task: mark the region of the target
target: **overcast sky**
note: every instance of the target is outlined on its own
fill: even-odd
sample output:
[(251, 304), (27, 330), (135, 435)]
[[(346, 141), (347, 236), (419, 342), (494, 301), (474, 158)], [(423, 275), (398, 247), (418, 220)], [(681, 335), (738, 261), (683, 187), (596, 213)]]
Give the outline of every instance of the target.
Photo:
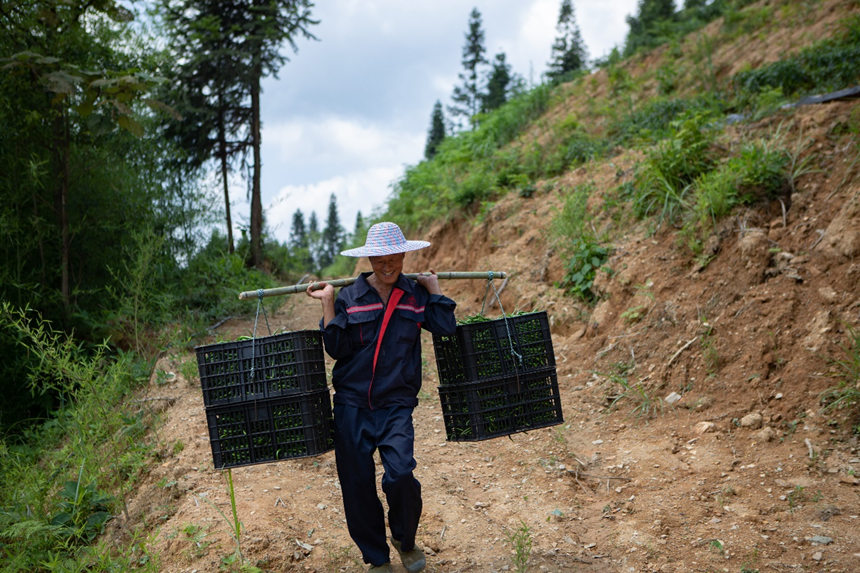
[[(471, 10), (476, 6), (481, 13), (488, 61), (503, 51), (513, 71), (532, 83), (538, 83), (547, 67), (561, 0), (318, 0), (312, 15), (321, 22), (311, 29), (319, 41), (298, 39), (299, 49), (281, 69), (277, 78), (264, 79), (262, 99), (262, 198), (268, 228), (279, 241), (287, 241), (293, 214), (299, 208), (308, 222), (311, 212), (316, 212), (321, 227), (325, 225), (330, 194), (336, 195), (341, 224), (351, 233), (358, 210), (366, 217), (382, 208), (391, 191), (391, 184), (402, 176), (407, 167), (421, 162), (434, 104), (438, 99), (446, 106), (462, 69), (461, 58)], [(622, 45), (627, 31), (626, 16), (635, 12), (638, 0), (573, 0), (575, 16), (591, 59), (607, 55), (613, 47)], [(233, 191), (234, 217), (247, 224), (249, 213), (244, 185)]]

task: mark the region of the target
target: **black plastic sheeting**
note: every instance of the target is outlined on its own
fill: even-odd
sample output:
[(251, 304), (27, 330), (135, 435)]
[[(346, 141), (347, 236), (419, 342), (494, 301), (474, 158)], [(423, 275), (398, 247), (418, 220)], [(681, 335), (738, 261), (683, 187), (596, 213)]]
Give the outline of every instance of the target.
[[(811, 105), (825, 103), (837, 100), (853, 99), (860, 98), (860, 86), (855, 86), (824, 94), (818, 94), (805, 97), (796, 102), (783, 105), (780, 109), (788, 109), (804, 105)], [(726, 118), (726, 123), (731, 124), (737, 123), (744, 120), (747, 116), (743, 114), (729, 114)]]

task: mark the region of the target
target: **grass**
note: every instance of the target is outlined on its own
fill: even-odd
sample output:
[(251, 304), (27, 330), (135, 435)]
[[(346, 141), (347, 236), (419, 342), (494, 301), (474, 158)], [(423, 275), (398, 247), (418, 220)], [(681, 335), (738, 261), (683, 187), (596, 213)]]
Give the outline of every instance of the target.
[(737, 98), (741, 105), (749, 108), (758, 95), (769, 90), (778, 89), (786, 98), (815, 92), (822, 93), (846, 87), (856, 83), (860, 76), (856, 63), (860, 57), (860, 16), (855, 15), (845, 20), (843, 30), (832, 37), (825, 39), (805, 48), (796, 54), (781, 60), (736, 74), (733, 79), (733, 84)]
[(673, 130), (671, 135), (659, 143), (647, 153), (646, 158), (637, 168), (632, 199), (634, 211), (639, 218), (655, 216), (659, 227), (662, 223), (675, 224), (683, 212), (691, 208), (690, 196), (696, 179), (712, 169), (716, 161), (711, 147), (717, 133), (710, 126), (713, 115), (703, 112), (688, 112), (672, 124)]
[[(75, 339), (55, 330), (33, 313), (4, 305), (0, 311), (0, 320), (20, 333), (24, 345), (37, 359), (27, 381), (34, 393), (52, 392), (64, 399), (64, 403), (50, 420), (27, 429), (16, 439), (3, 438), (0, 442), (0, 482), (17, 486), (0, 488), (0, 554), (13, 570), (38, 570), (47, 562), (58, 568), (69, 562), (90, 563), (110, 561), (115, 553), (122, 560), (122, 554), (106, 547), (89, 545), (102, 531), (107, 521), (121, 510), (126, 492), (130, 491), (158, 448), (147, 432), (157, 421), (157, 416), (126, 399), (147, 380), (148, 369), (136, 363), (133, 355), (121, 353), (111, 356), (105, 344), (88, 353)], [(146, 553), (145, 538), (139, 536), (135, 552)]]
[(846, 339), (842, 345), (842, 356), (829, 358), (830, 368), (829, 376), (836, 381), (836, 385), (829, 388), (819, 396), (819, 400), (824, 407), (824, 411), (830, 413), (838, 411), (845, 412), (850, 422), (853, 433), (860, 435), (860, 328), (849, 326), (846, 329)]
[(709, 376), (714, 376), (717, 372), (720, 366), (720, 358), (718, 349), (716, 343), (713, 327), (706, 321), (702, 319), (701, 324), (703, 330), (699, 341), (701, 346), (704, 365), (706, 371)]
[(605, 375), (613, 385), (610, 389), (607, 410), (611, 412), (621, 403), (631, 403), (630, 413), (636, 417), (648, 419), (656, 415), (662, 411), (662, 401), (654, 396), (645, 386), (642, 381), (631, 383), (628, 378), (635, 368), (635, 363), (619, 362), (612, 365), (610, 374)]
[(512, 561), (513, 570), (519, 573), (525, 573), (528, 569), (528, 564), (530, 557), (533, 542), (531, 529), (522, 519), (519, 527), (506, 533), (507, 541), (511, 544), (513, 552)]

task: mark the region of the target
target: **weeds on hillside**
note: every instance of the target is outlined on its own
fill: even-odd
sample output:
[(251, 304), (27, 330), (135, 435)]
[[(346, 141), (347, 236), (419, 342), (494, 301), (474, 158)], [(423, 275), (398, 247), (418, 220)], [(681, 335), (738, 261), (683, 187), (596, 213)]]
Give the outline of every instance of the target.
[(826, 390), (820, 397), (820, 402), (824, 407), (825, 412), (833, 412), (839, 410), (844, 410), (848, 412), (851, 419), (853, 433), (860, 434), (860, 328), (848, 326), (847, 331), (847, 341), (842, 345), (843, 357), (830, 359), (831, 370), (829, 375), (837, 381), (837, 385)]
[(70, 337), (55, 330), (35, 313), (5, 304), (0, 308), (0, 322), (18, 332), (22, 351), (34, 356), (26, 382), (35, 395), (56, 395), (64, 402), (52, 419), (24, 431), (18, 441), (0, 441), (0, 482), (7, 486), (0, 489), (0, 556), (15, 570), (37, 570), (46, 563), (91, 562), (109, 558), (86, 546), (98, 535), (111, 515), (121, 509), (124, 492), (134, 483), (153, 451), (153, 444), (143, 437), (156, 419), (145, 411), (123, 405), (123, 398), (147, 378), (135, 374), (148, 372), (130, 354), (120, 353), (111, 357), (105, 344), (89, 352)]
[(638, 166), (634, 181), (633, 208), (638, 217), (657, 216), (658, 225), (665, 222), (671, 224), (676, 223), (682, 212), (691, 206), (689, 196), (695, 180), (713, 167), (715, 160), (711, 146), (717, 134), (711, 126), (713, 115), (705, 112), (693, 112), (685, 114), (673, 124), (674, 134), (661, 142), (647, 154), (646, 160)]
[(592, 287), (597, 272), (608, 259), (611, 249), (600, 242), (596, 231), (588, 222), (587, 201), (593, 190), (593, 184), (578, 185), (567, 195), (562, 208), (554, 217), (551, 224), (551, 232), (554, 243), (558, 249), (562, 258), (567, 260), (564, 277), (558, 285), (572, 295), (587, 303), (593, 303), (597, 298), (597, 294), (593, 292)]
[(512, 563), (514, 570), (518, 573), (525, 573), (528, 569), (528, 564), (530, 557), (533, 542), (531, 528), (522, 520), (520, 526), (516, 529), (507, 532), (506, 536), (513, 549)]
[(511, 182), (521, 185), (526, 182), (517, 176), (523, 174), (529, 179), (544, 173), (544, 150), (539, 147), (503, 149), (545, 111), (550, 102), (552, 85), (541, 85), (525, 93), (518, 94), (491, 114), (482, 115), (476, 129), (443, 139), (432, 161), (425, 161), (407, 169), (403, 177), (394, 184), (394, 192), (387, 206), (387, 217), (397, 220), (406, 228), (413, 228), (427, 221), (444, 219), (457, 209), (466, 209), (499, 193)]
[(662, 403), (660, 399), (655, 397), (645, 386), (642, 381), (631, 383), (628, 378), (635, 368), (634, 361), (626, 362), (621, 361), (613, 364), (609, 373), (600, 375), (606, 377), (613, 385), (609, 388), (610, 393), (607, 397), (607, 411), (612, 412), (623, 402), (628, 402), (632, 405), (630, 413), (639, 418), (649, 419), (662, 412)]
[(712, 96), (707, 95), (700, 97), (685, 98), (673, 97), (659, 97), (649, 100), (627, 114), (610, 122), (608, 130), (610, 146), (635, 146), (643, 144), (653, 144), (671, 136), (676, 130), (677, 122), (687, 115), (698, 113), (720, 113), (724, 104)]
[(789, 97), (816, 92), (824, 92), (856, 84), (860, 76), (860, 70), (856, 64), (860, 59), (860, 16), (855, 15), (845, 22), (845, 31), (832, 38), (820, 41), (802, 50), (795, 55), (757, 68), (741, 71), (733, 77), (732, 82), (738, 104), (743, 109), (752, 108), (756, 97), (767, 90), (779, 89), (782, 96)]
[(777, 146), (773, 139), (769, 141), (746, 143), (742, 145), (737, 155), (731, 156), (716, 168), (701, 175), (694, 186), (693, 212), (700, 231), (708, 231), (714, 227), (717, 221), (728, 215), (736, 205), (749, 205), (762, 200), (787, 197), (791, 186), (788, 168), (790, 158), (786, 151)]

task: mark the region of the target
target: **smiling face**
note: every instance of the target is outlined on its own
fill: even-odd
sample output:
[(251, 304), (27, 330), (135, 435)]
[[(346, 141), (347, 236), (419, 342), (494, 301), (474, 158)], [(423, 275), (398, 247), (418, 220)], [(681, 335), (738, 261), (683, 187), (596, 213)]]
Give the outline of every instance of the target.
[(396, 254), (380, 256), (371, 256), (369, 259), (373, 272), (377, 280), (382, 284), (390, 287), (395, 284), (399, 275), (402, 271), (405, 253), (396, 253)]

